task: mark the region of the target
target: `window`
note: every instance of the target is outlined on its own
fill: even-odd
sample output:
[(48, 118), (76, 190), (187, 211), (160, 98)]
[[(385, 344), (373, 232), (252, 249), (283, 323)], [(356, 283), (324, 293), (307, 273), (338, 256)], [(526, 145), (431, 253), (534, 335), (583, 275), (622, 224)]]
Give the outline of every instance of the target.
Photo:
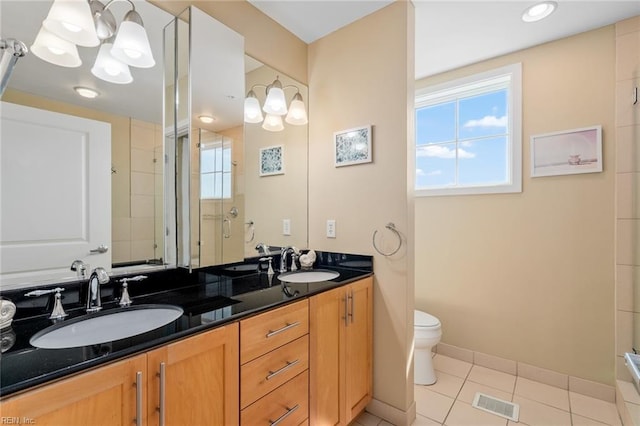
[(202, 145), (200, 155), (201, 161), (200, 167), (201, 185), (201, 199), (226, 199), (231, 198), (231, 190), (232, 186), (231, 177), (231, 170), (232, 166), (231, 155), (231, 147), (218, 143)]
[(416, 91), (415, 115), (416, 167), (415, 184), (416, 194), (421, 196), (521, 192), (521, 64), (516, 64), (444, 84)]

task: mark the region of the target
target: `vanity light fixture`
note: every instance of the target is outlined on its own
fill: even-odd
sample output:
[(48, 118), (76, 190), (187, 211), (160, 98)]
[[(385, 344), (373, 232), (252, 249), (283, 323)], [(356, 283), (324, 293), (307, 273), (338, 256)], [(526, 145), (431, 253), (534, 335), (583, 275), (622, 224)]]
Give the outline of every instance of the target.
[(99, 97), (99, 92), (93, 89), (85, 87), (76, 86), (74, 89), (78, 94), (79, 95), (83, 97), (92, 99), (97, 97), (98, 95)]
[(553, 1), (544, 1), (535, 4), (529, 7), (523, 12), (522, 17), (523, 22), (535, 22), (543, 19), (547, 17), (554, 12), (557, 7), (557, 2)]
[[(95, 76), (106, 81), (119, 84), (125, 84), (134, 81), (127, 66), (146, 68), (154, 67), (155, 63), (143, 22), (132, 0), (110, 0), (105, 6), (99, 0), (55, 0), (32, 47), (34, 54), (44, 60), (59, 66), (77, 67), (82, 64), (78, 54), (76, 45), (90, 47), (101, 45), (92, 70)], [(118, 28), (114, 17), (109, 8), (115, 1), (127, 1), (132, 8), (124, 17)]]
[[(286, 115), (285, 121), (290, 124), (295, 125), (303, 125), (308, 123), (306, 108), (298, 88), (293, 85), (282, 86), (278, 76), (270, 85), (257, 84), (252, 87), (245, 98), (244, 111), (244, 121), (248, 123), (263, 123), (262, 127), (266, 130), (276, 132), (284, 129), (282, 117)], [(266, 98), (262, 108), (254, 90), (257, 87), (265, 87)], [(284, 92), (287, 88), (295, 88), (296, 92), (288, 108)], [(263, 118), (263, 110), (267, 116)]]
[(215, 120), (215, 118), (210, 116), (202, 115), (201, 114), (198, 118), (200, 119), (200, 121), (206, 124), (209, 124), (214, 122)]

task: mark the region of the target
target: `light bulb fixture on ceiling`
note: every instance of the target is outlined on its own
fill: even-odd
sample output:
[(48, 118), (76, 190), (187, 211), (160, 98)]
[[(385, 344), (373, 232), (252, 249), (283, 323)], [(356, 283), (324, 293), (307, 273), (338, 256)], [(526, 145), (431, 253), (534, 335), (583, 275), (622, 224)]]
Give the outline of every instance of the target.
[(215, 120), (215, 118), (211, 116), (203, 115), (201, 115), (198, 117), (200, 121), (206, 124), (209, 124), (214, 122)]
[[(77, 52), (76, 45), (91, 47), (101, 45), (92, 70), (93, 75), (105, 81), (118, 84), (126, 84), (133, 81), (128, 65), (143, 68), (153, 67), (155, 62), (142, 20), (132, 0), (111, 0), (105, 5), (97, 0), (55, 0), (32, 47), (34, 54), (44, 60), (56, 65), (70, 67), (78, 67), (82, 63)], [(112, 4), (118, 1), (128, 2), (132, 8), (124, 17), (119, 27), (113, 14), (109, 9)]]
[[(262, 128), (269, 131), (280, 131), (284, 129), (282, 117), (286, 115), (285, 121), (290, 124), (295, 125), (304, 125), (308, 123), (306, 108), (304, 102), (297, 86), (293, 85), (282, 86), (278, 76), (270, 85), (257, 84), (252, 86), (245, 99), (244, 110), (244, 121), (247, 123), (263, 123)], [(266, 97), (262, 108), (254, 90), (258, 87), (264, 87)], [(284, 91), (284, 89), (294, 88), (296, 91), (288, 108)], [(263, 110), (266, 115), (263, 119)]]
[(78, 87), (74, 87), (74, 89), (78, 95), (79, 95), (83, 97), (91, 99), (95, 98), (99, 96), (99, 92), (95, 90), (90, 88), (77, 86)]
[(523, 12), (522, 17), (523, 22), (534, 22), (539, 21), (547, 17), (554, 12), (558, 5), (556, 1), (544, 1), (535, 4), (529, 7)]

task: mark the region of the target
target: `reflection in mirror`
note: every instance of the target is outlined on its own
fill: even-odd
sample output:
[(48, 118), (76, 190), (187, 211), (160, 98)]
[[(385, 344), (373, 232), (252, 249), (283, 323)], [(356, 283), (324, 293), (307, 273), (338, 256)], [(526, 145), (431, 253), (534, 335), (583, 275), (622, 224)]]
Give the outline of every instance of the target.
[[(116, 84), (97, 77), (92, 71), (101, 46), (76, 48), (83, 65), (76, 68), (58, 66), (41, 59), (31, 51), (17, 63), (6, 90), (2, 97), (3, 101), (108, 123), (111, 129), (111, 164), (105, 173), (111, 185), (111, 194), (99, 194), (111, 198), (110, 224), (112, 238), (104, 242), (116, 273), (124, 272), (139, 264), (145, 266), (167, 263), (164, 256), (162, 129), (162, 29), (174, 17), (145, 1), (133, 0), (136, 10), (142, 17), (156, 65), (150, 68), (130, 67), (132, 82), (128, 84)], [(0, 3), (1, 37), (19, 39), (31, 49), (54, 0), (15, 1), (4, 0)], [(68, 264), (55, 276), (41, 266), (32, 266), (19, 286), (28, 286), (42, 282), (71, 280), (77, 277), (68, 267), (77, 258), (93, 267), (101, 266), (109, 269), (110, 265), (87, 252), (69, 253)], [(132, 7), (129, 2), (114, 2), (109, 8), (118, 23)], [(73, 89), (78, 86), (87, 87), (96, 91), (98, 96), (91, 99), (79, 97)], [(63, 155), (60, 150), (53, 155)]]
[[(245, 185), (246, 193), (245, 206), (246, 210), (245, 223), (245, 257), (252, 257), (259, 254), (255, 247), (260, 243), (278, 247), (293, 246), (302, 249), (308, 246), (307, 182), (308, 176), (308, 124), (293, 125), (283, 119), (282, 131), (269, 131), (264, 129), (262, 120), (256, 123), (245, 122)], [(303, 101), (308, 105), (308, 87), (247, 56), (246, 86), (248, 91), (252, 88), (260, 106), (264, 105), (266, 98), (265, 87), (278, 78), (284, 88), (286, 103), (289, 107), (298, 90)]]
[(167, 205), (167, 211), (175, 211), (175, 228), (173, 232), (177, 241), (177, 265), (190, 269), (239, 261), (243, 259), (243, 245), (244, 197), (242, 157), (243, 151), (244, 38), (200, 10), (192, 6), (183, 12), (166, 31), (178, 34), (175, 44), (167, 44), (167, 48), (175, 48), (174, 55), (177, 61), (167, 73), (175, 78), (167, 80), (167, 100), (180, 99), (177, 103), (167, 104), (167, 111), (173, 111), (174, 116), (167, 121), (175, 124), (175, 129), (167, 129), (167, 145), (172, 145), (167, 151), (170, 163), (175, 163), (176, 205)]

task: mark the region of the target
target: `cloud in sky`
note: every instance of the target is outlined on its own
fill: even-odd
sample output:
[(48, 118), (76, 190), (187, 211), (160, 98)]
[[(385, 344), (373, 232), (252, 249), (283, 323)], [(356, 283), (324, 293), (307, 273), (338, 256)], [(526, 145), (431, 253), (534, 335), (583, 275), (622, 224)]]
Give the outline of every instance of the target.
[(464, 123), (463, 127), (467, 128), (480, 127), (507, 127), (508, 122), (506, 114), (501, 117), (497, 117), (493, 115), (489, 115), (477, 120), (470, 120)]
[(437, 176), (442, 174), (442, 170), (434, 170), (427, 173), (426, 174), (424, 170), (418, 168), (417, 170), (416, 168), (416, 176), (422, 176), (420, 177), (427, 176)]
[[(446, 159), (450, 159), (455, 158), (456, 155), (455, 150), (444, 146), (431, 145), (420, 147), (417, 151), (417, 157), (433, 157)], [(465, 149), (458, 148), (458, 158), (474, 158), (476, 154), (463, 150)]]

